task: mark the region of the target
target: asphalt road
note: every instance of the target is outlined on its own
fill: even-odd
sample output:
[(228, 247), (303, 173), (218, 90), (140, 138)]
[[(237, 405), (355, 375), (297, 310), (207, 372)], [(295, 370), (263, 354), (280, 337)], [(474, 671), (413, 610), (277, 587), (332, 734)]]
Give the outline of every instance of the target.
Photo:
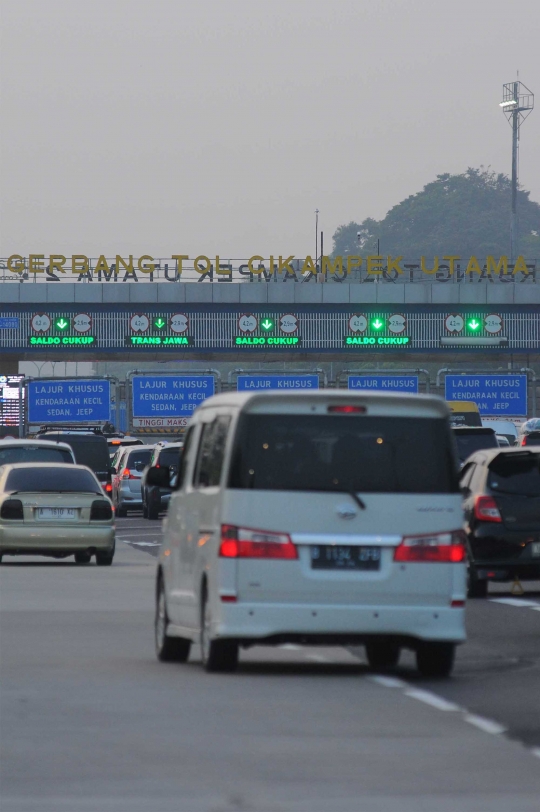
[[(515, 604), (472, 600), (468, 607), (469, 642), (460, 649), (454, 678), (435, 683), (418, 678), (408, 655), (392, 677), (370, 674), (360, 649), (255, 648), (241, 654), (240, 670), (234, 675), (208, 675), (201, 670), (196, 646), (187, 665), (157, 663), (154, 656), (152, 633), (154, 569), (161, 524), (132, 517), (118, 520), (118, 554), (111, 569), (38, 559), (5, 559), (0, 571), (0, 644), (2, 687), (0, 730), (3, 748), (0, 799), (2, 812), (250, 812), (534, 812), (540, 808), (540, 590), (527, 589), (526, 601)], [(507, 587), (498, 587), (493, 599), (510, 599)]]

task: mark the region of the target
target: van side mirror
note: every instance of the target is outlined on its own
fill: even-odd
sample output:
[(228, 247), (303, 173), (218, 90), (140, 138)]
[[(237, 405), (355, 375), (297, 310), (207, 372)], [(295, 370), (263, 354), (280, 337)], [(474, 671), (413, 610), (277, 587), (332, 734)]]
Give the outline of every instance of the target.
[(166, 488), (170, 487), (170, 473), (168, 467), (153, 466), (148, 469), (146, 476), (146, 484)]

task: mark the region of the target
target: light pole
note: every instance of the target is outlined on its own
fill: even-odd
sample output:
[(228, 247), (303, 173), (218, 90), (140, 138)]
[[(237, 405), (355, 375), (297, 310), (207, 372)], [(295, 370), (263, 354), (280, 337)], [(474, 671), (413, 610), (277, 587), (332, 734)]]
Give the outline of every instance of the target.
[(503, 84), (503, 100), (499, 105), (505, 114), (512, 128), (512, 195), (511, 218), (511, 262), (514, 262), (519, 253), (518, 246), (518, 228), (517, 205), (518, 174), (519, 166), (518, 158), (519, 140), (519, 131), (522, 123), (532, 110), (534, 106), (534, 94), (520, 81)]
[(319, 211), (317, 208), (315, 211), (315, 234), (316, 240), (315, 261), (315, 266), (317, 269), (318, 251), (318, 225)]

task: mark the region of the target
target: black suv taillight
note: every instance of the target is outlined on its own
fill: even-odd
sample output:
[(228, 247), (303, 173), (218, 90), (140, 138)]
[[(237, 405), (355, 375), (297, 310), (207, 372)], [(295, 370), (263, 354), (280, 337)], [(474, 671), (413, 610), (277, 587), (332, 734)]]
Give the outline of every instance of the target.
[(96, 500), (92, 502), (90, 517), (90, 521), (94, 520), (101, 521), (110, 520), (113, 516), (111, 504), (107, 501), (103, 500)]
[(2, 519), (17, 520), (23, 520), (23, 505), (20, 499), (8, 499), (3, 502), (0, 511), (0, 516)]

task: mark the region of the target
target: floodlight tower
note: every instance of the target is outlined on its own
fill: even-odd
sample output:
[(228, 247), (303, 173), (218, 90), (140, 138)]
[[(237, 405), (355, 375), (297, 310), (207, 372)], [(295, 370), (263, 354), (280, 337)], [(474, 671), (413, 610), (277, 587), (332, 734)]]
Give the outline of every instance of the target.
[(518, 157), (519, 131), (522, 123), (532, 110), (534, 106), (534, 94), (520, 81), (503, 84), (503, 100), (500, 104), (512, 128), (512, 203), (511, 226), (511, 262), (515, 261), (518, 254), (517, 191), (518, 185)]

